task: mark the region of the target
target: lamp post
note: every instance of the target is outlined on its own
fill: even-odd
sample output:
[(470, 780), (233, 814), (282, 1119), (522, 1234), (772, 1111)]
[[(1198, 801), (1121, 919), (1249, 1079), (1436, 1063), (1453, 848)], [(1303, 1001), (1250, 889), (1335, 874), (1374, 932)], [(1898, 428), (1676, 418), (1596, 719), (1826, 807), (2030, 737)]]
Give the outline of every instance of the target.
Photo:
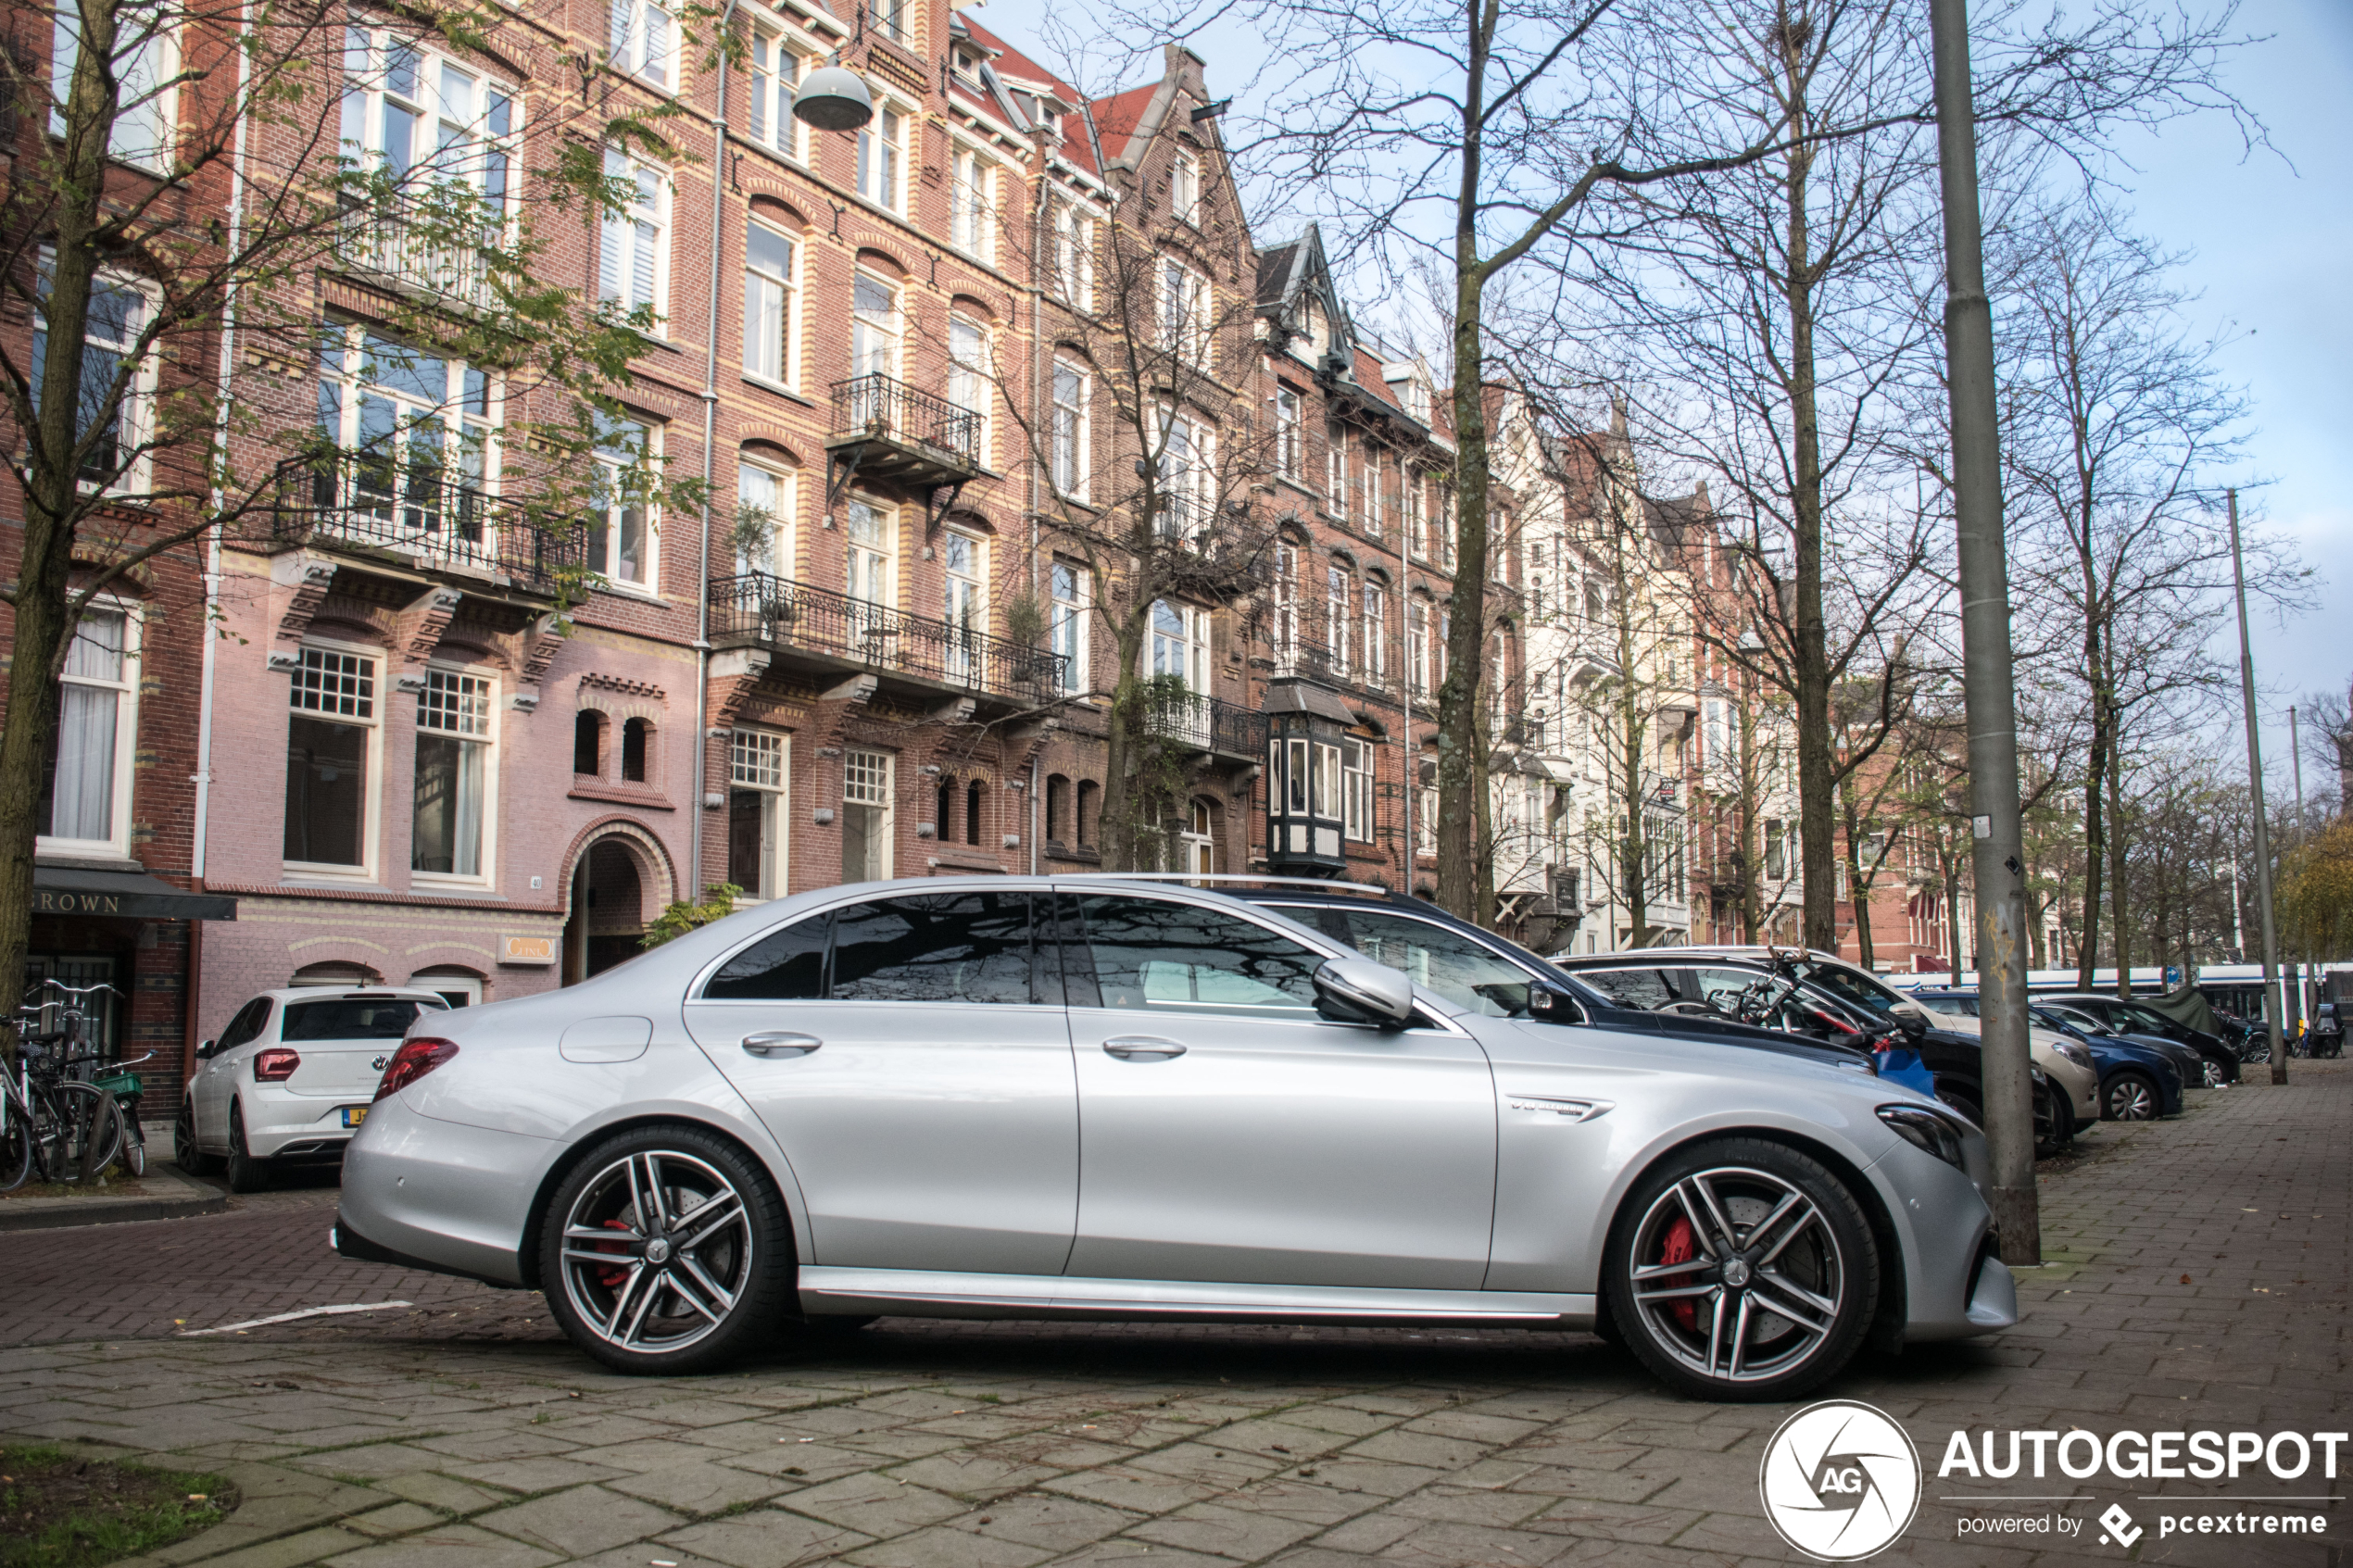
[(2027, 1012), (2024, 880), (1992, 325), (1984, 286), (1966, 0), (1931, 0), (1931, 17), (1947, 273), (1945, 325), (1963, 646), (1981, 1010), (1983, 1106), (1993, 1163), (1993, 1191), (1988, 1195), (2005, 1262), (2040, 1262)]
[(2247, 624), (2236, 490), (2226, 492), (2240, 644), (2242, 691), (2251, 796), (2253, 852), (2259, 929), (2263, 948), (2263, 979), (2271, 1082), (2277, 1085), (2287, 1083), (2285, 1044), (2282, 1029), (2283, 999), (2278, 981), (2279, 965), (2271, 872), (2252, 656)]

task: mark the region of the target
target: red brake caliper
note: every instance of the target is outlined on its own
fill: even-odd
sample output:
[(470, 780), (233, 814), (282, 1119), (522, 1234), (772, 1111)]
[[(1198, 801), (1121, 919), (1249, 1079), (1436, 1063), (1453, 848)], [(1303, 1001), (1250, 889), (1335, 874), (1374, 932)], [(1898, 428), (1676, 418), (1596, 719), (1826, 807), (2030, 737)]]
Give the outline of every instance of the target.
[[(618, 1289), (628, 1277), (627, 1268), (619, 1266), (600, 1266), (596, 1271), (599, 1283), (608, 1289)], [(629, 1232), (634, 1229), (628, 1223), (615, 1219), (605, 1222), (605, 1228)], [(599, 1251), (620, 1251), (619, 1247), (609, 1244), (601, 1244), (595, 1248)], [(1684, 1223), (1688, 1235), (1687, 1222), (1678, 1221)]]
[[(1688, 1217), (1678, 1216), (1665, 1232), (1658, 1263), (1667, 1265), (1688, 1262), (1697, 1254), (1695, 1232)], [(1696, 1300), (1692, 1298), (1680, 1298), (1667, 1304), (1670, 1314), (1686, 1332), (1696, 1332)]]

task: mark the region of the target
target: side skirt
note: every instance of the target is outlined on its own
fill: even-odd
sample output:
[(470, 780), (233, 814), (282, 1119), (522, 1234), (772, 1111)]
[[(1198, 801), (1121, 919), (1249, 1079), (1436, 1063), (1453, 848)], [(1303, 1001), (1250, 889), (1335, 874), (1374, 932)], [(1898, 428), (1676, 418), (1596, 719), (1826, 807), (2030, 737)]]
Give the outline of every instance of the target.
[(810, 1315), (904, 1315), (984, 1319), (1047, 1318), (1263, 1322), (1354, 1322), (1591, 1329), (1596, 1298), (1591, 1295), (1118, 1280), (904, 1270), (803, 1266), (798, 1273), (802, 1311)]

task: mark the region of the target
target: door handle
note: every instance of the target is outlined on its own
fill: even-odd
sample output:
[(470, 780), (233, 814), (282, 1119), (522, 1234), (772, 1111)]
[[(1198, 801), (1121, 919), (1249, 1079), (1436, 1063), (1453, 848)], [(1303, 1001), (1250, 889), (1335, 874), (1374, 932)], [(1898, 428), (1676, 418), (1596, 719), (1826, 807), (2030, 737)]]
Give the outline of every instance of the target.
[(1107, 1039), (1101, 1047), (1106, 1053), (1124, 1060), (1162, 1060), (1173, 1059), (1186, 1053), (1187, 1048), (1183, 1044), (1164, 1038), (1149, 1036), (1119, 1036)]
[(740, 1047), (748, 1054), (763, 1058), (807, 1056), (821, 1047), (823, 1041), (817, 1037), (804, 1034), (777, 1031), (753, 1033), (743, 1037)]

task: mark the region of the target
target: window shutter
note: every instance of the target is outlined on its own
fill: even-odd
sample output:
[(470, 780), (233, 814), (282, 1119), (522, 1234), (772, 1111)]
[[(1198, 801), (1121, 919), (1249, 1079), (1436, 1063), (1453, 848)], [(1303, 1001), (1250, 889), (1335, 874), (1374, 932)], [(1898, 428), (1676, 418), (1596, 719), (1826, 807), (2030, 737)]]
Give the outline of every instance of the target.
[(656, 293), (656, 255), (660, 230), (655, 224), (640, 220), (635, 224), (632, 284), (629, 303), (633, 307), (654, 304)]
[(666, 85), (670, 81), (669, 70), (671, 53), (671, 19), (668, 14), (658, 6), (648, 3), (644, 10), (645, 45), (645, 67), (642, 74), (650, 80)]
[(609, 51), (613, 58), (623, 63), (625, 69), (629, 63), (628, 55), (632, 0), (611, 0), (609, 28)]

